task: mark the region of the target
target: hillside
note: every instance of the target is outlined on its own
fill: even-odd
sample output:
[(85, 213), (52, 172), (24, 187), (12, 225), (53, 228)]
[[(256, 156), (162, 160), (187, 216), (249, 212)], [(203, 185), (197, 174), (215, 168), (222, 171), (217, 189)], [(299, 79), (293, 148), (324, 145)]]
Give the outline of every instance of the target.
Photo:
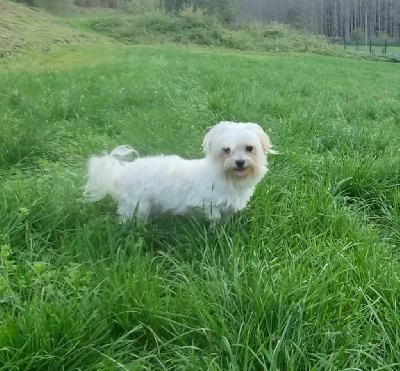
[(57, 47), (64, 45), (101, 45), (106, 43), (123, 44), (167, 44), (196, 45), (252, 51), (271, 52), (305, 52), (323, 55), (380, 60), (399, 62), (399, 57), (361, 53), (345, 50), (340, 46), (330, 44), (324, 36), (310, 34), (280, 23), (272, 22), (268, 23), (252, 21), (243, 21), (232, 23), (228, 26), (217, 18), (189, 8), (173, 15), (159, 10), (133, 15), (117, 13), (110, 15), (110, 11), (102, 8), (74, 8), (75, 16), (67, 19), (53, 15), (46, 11), (14, 3), (8, 0), (0, 0), (0, 58), (15, 57), (31, 51), (46, 53)]
[(152, 44), (167, 43), (190, 44), (217, 47), (222, 47), (241, 50), (291, 52), (308, 52), (331, 55), (343, 55), (343, 48), (337, 45), (330, 45), (323, 35), (312, 35), (306, 32), (299, 31), (281, 23), (273, 22), (268, 23), (253, 21), (240, 21), (229, 24), (222, 23), (215, 17), (207, 15), (202, 11), (198, 11), (188, 8), (177, 14), (168, 14), (164, 12), (158, 11), (135, 15), (121, 15), (117, 17), (79, 18), (74, 20), (75, 24), (108, 36), (119, 42), (127, 44)]
[(0, 57), (13, 56), (32, 50), (36, 50), (46, 52), (50, 50), (52, 46), (66, 44), (82, 44), (103, 42), (106, 40), (104, 37), (76, 29), (66, 24), (64, 20), (36, 8), (32, 8), (5, 0), (0, 0)]
[[(109, 11), (100, 12), (100, 17), (84, 17), (62, 18), (40, 9), (14, 3), (8, 0), (0, 0), (0, 56), (14, 56), (30, 50), (36, 50), (47, 53), (53, 45), (100, 43), (107, 41), (129, 44), (160, 44), (164, 43), (193, 44), (217, 47), (224, 47), (243, 50), (312, 52), (320, 54), (343, 54), (341, 49), (337, 46), (328, 44), (325, 37), (299, 32), (289, 27), (279, 23), (239, 22), (227, 27), (219, 22), (216, 18), (199, 11), (187, 9), (176, 15), (169, 15), (161, 11), (145, 12), (144, 14), (111, 16)], [(90, 12), (90, 8), (83, 8), (86, 12)]]

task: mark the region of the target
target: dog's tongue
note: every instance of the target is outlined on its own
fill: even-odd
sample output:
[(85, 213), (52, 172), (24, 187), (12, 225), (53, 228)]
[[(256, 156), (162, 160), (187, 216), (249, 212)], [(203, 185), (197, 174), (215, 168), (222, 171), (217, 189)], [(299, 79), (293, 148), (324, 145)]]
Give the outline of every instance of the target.
[(239, 169), (235, 170), (235, 171), (238, 176), (244, 176), (246, 172), (246, 169)]

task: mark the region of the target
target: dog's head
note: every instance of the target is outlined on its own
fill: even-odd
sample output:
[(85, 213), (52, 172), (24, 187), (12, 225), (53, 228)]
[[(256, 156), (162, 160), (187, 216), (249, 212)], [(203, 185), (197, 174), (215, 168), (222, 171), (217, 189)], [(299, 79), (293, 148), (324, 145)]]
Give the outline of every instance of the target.
[(220, 164), (224, 177), (231, 179), (235, 182), (239, 182), (245, 179), (259, 179), (266, 173), (266, 155), (269, 153), (278, 153), (272, 149), (269, 137), (258, 124), (250, 123), (221, 122), (212, 128), (206, 135), (203, 142), (203, 148), (207, 157)]

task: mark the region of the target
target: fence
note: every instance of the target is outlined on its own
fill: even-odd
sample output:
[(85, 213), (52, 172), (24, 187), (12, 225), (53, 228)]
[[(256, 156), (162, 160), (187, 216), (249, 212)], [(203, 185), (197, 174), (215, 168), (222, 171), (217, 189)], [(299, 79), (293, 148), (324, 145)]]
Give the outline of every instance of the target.
[(337, 44), (342, 44), (345, 49), (362, 52), (368, 52), (372, 54), (391, 54), (400, 55), (400, 40), (394, 39), (387, 39), (371, 38), (367, 39), (367, 45), (364, 40), (355, 40), (340, 38), (329, 38), (330, 42)]

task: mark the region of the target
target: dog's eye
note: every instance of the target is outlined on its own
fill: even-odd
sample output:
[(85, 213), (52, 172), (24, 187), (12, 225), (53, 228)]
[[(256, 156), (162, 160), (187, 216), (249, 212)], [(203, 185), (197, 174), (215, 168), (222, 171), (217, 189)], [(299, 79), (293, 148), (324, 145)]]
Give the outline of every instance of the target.
[(252, 146), (246, 146), (246, 151), (251, 152), (252, 152), (254, 147)]
[(223, 147), (223, 151), (227, 154), (231, 153), (230, 152), (230, 148), (228, 147), (224, 148)]

